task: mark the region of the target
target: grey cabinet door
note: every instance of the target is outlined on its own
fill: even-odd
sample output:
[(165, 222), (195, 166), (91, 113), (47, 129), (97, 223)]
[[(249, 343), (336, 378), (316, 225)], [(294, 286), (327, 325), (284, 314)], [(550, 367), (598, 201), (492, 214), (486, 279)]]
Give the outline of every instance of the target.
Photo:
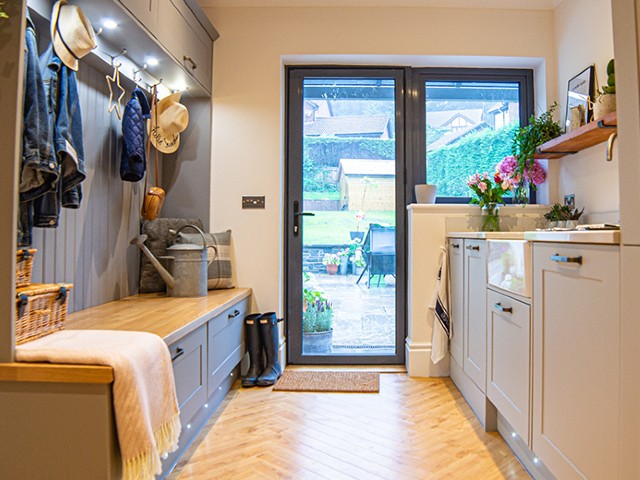
[(132, 15), (134, 17), (153, 34), (157, 31), (158, 21), (158, 0), (118, 0)]
[(201, 84), (204, 89), (210, 93), (212, 88), (213, 41), (190, 10), (182, 0), (159, 0), (160, 15), (159, 20), (158, 39), (184, 69)]
[(185, 425), (205, 402), (207, 398), (206, 377), (206, 368), (207, 364), (206, 355), (206, 324), (169, 346), (171, 357), (172, 355), (177, 397), (180, 409), (180, 421)]
[(465, 272), (464, 321), (464, 352), (463, 367), (464, 371), (474, 382), (484, 394), (486, 387), (486, 274), (487, 270), (486, 263), (486, 240), (465, 240), (465, 259), (464, 268)]
[(228, 375), (242, 359), (245, 351), (243, 323), (247, 312), (249, 299), (245, 299), (208, 322), (208, 395), (211, 396), (218, 388), (223, 379)]
[(462, 239), (454, 238), (449, 240), (449, 267), (450, 289), (450, 320), (451, 326), (450, 353), (452, 358), (462, 367), (463, 363), (463, 350), (464, 332), (463, 323), (464, 301), (464, 242)]

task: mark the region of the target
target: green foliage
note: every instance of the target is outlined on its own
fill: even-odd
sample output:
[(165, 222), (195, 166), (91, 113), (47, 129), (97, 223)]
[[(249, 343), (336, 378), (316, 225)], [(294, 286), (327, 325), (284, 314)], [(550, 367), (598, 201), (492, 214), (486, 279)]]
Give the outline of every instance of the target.
[(332, 168), (324, 165), (317, 165), (305, 158), (303, 161), (303, 189), (307, 192), (328, 192), (337, 193), (339, 185), (332, 174)]
[(556, 203), (552, 207), (548, 213), (544, 214), (544, 218), (550, 221), (555, 221), (578, 220), (582, 216), (584, 209), (578, 210), (577, 208), (573, 209), (567, 205), (560, 205)]
[(519, 173), (522, 174), (526, 168), (533, 164), (534, 157), (538, 146), (550, 140), (559, 136), (563, 133), (562, 129), (558, 123), (553, 120), (553, 112), (558, 106), (557, 102), (554, 102), (549, 109), (537, 118), (533, 114), (529, 120), (529, 125), (518, 129), (513, 138), (512, 153), (517, 160)]
[(330, 331), (332, 327), (333, 309), (325, 294), (321, 291), (304, 288), (303, 293), (303, 333), (323, 332)]
[(304, 137), (303, 142), (303, 161), (315, 166), (325, 165), (338, 168), (340, 159), (344, 158), (359, 159), (380, 159), (395, 160), (395, 140), (391, 139), (357, 138), (313, 137)]
[(437, 184), (438, 196), (457, 197), (469, 197), (469, 191), (466, 181), (467, 177), (478, 172), (494, 172), (496, 164), (511, 153), (511, 142), (518, 125), (513, 124), (499, 129), (492, 130), (488, 129), (465, 136), (453, 144), (443, 146), (428, 153), (427, 176), (428, 182)]
[(597, 92), (600, 94), (616, 94), (615, 71), (615, 63), (613, 58), (607, 63), (607, 85), (602, 86), (602, 92)]
[(0, 19), (8, 19), (9, 17), (3, 9), (4, 3), (6, 2), (0, 2)]

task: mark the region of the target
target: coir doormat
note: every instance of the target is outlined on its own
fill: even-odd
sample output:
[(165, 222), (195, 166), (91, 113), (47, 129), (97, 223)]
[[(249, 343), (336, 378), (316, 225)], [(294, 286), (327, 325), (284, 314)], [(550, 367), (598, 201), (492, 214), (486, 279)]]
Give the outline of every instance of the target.
[(286, 370), (273, 388), (274, 391), (322, 392), (379, 393), (379, 372), (346, 372)]

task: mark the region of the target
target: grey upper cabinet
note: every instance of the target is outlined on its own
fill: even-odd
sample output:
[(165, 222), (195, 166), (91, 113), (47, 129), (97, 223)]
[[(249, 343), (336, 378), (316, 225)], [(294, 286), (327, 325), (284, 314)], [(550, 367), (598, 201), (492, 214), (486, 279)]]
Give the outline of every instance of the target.
[(168, 51), (187, 72), (192, 76), (209, 92), (211, 91), (212, 75), (213, 41), (209, 35), (189, 8), (182, 0), (154, 0), (159, 2), (158, 39)]
[(158, 17), (158, 0), (119, 0), (120, 3), (143, 25), (153, 34), (157, 33)]

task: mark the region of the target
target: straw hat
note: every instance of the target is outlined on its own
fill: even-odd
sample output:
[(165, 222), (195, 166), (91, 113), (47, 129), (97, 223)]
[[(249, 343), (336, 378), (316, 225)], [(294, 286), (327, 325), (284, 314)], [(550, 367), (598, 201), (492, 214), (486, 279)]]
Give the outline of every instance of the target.
[[(149, 123), (148, 131), (151, 138), (151, 142), (158, 151), (165, 153), (172, 153), (176, 151), (180, 144), (180, 133), (187, 128), (189, 120), (189, 116), (187, 108), (179, 102), (181, 94), (178, 92), (161, 99), (157, 104), (155, 108), (151, 110), (151, 118)], [(156, 119), (157, 115), (157, 126), (155, 125)]]
[(74, 5), (69, 5), (66, 0), (60, 0), (55, 3), (52, 11), (51, 20), (51, 35), (54, 51), (60, 58), (65, 65), (75, 71), (78, 71), (78, 60), (94, 49), (96, 46), (95, 34), (90, 21), (84, 14), (80, 8)]

